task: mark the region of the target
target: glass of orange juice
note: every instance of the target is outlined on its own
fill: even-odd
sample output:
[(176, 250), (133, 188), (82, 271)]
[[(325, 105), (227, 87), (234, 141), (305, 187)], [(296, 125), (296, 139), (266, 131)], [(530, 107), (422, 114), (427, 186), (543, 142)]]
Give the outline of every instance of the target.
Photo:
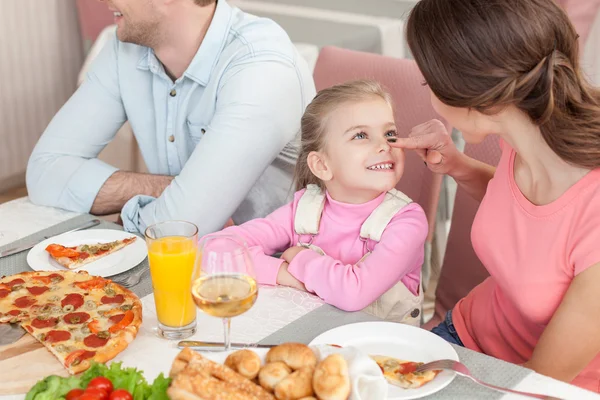
[(155, 224), (146, 229), (145, 236), (148, 248), (149, 263), (158, 320), (157, 332), (160, 337), (173, 340), (179, 340), (193, 335), (196, 331), (196, 309), (189, 289), (197, 251), (198, 228), (193, 223), (182, 221), (168, 221)]

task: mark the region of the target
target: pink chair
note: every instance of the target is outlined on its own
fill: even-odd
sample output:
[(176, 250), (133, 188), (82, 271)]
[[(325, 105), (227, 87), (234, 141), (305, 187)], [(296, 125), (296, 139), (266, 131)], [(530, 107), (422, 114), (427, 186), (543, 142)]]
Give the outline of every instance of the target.
[[(361, 79), (373, 79), (379, 81), (392, 95), (394, 102), (394, 111), (398, 132), (401, 136), (407, 136), (411, 128), (419, 124), (434, 118), (440, 118), (431, 107), (429, 91), (422, 84), (423, 79), (414, 61), (403, 59), (396, 59), (375, 54), (353, 51), (332, 47), (326, 47), (321, 50), (315, 66), (314, 77), (317, 90), (350, 80)], [(433, 237), (442, 177), (431, 173), (420, 158), (413, 151), (407, 151), (405, 173), (397, 188), (406, 194), (422, 206), (427, 216), (429, 224), (429, 233), (427, 250), (431, 249), (431, 242)], [(430, 261), (427, 256), (426, 262)], [(446, 127), (450, 131), (450, 126)]]
[(593, 23), (600, 10), (600, 0), (558, 0), (556, 2), (564, 8), (580, 36), (581, 49), (585, 45)]
[(86, 52), (88, 51), (100, 33), (105, 27), (114, 23), (114, 17), (112, 12), (108, 8), (106, 4), (97, 0), (77, 0), (76, 4), (79, 18), (81, 32)]
[[(425, 324), (424, 328), (429, 329), (440, 323), (446, 312), (454, 307), (457, 302), (466, 295), (476, 286), (489, 276), (488, 272), (478, 259), (472, 247), (470, 234), (473, 221), (480, 203), (475, 200), (459, 186), (457, 191), (444, 261), (442, 265), (441, 273), (436, 290), (435, 312), (432, 320)], [(492, 165), (497, 165), (501, 155), (501, 151), (496, 137), (487, 137), (483, 143), (476, 145), (466, 145), (465, 152), (468, 156)]]

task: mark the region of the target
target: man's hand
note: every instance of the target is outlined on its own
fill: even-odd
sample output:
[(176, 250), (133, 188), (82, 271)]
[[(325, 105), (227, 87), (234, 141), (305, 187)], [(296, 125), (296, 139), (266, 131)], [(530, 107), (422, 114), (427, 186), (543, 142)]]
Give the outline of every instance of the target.
[(280, 258), (284, 259), (288, 264), (290, 264), (295, 256), (299, 253), (304, 250), (308, 250), (306, 247), (300, 246), (289, 247), (286, 251), (284, 251)]
[(283, 262), (280, 267), (278, 272), (277, 279), (277, 284), (294, 288), (306, 292), (307, 290), (304, 284), (293, 276), (288, 270), (289, 265), (287, 262)]

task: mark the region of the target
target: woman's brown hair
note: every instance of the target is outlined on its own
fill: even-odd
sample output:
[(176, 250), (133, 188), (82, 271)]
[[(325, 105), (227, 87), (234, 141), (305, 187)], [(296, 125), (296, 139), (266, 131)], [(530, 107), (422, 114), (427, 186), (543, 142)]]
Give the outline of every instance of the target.
[(432, 92), (444, 103), (452, 107), (468, 108), (490, 114), (502, 107), (513, 105), (528, 115), (532, 121), (540, 127), (542, 135), (549, 147), (566, 162), (586, 168), (600, 167), (600, 92), (586, 81), (579, 66), (578, 36), (564, 11), (552, 0), (422, 0), (412, 9), (407, 25), (407, 40), (412, 53)]
[(345, 103), (365, 101), (374, 98), (380, 98), (387, 102), (391, 108), (392, 104), (391, 95), (383, 89), (378, 82), (370, 80), (357, 80), (343, 83), (319, 91), (315, 97), (307, 107), (301, 119), (301, 147), (295, 169), (294, 178), (296, 190), (300, 190), (311, 184), (317, 184), (324, 190), (324, 185), (311, 171), (307, 163), (308, 155), (314, 151), (322, 151), (325, 147), (327, 118), (336, 108)]

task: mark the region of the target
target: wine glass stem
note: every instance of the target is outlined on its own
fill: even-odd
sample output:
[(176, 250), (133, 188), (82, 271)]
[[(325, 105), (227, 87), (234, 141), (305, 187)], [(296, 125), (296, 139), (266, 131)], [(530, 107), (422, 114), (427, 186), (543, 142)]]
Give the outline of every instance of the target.
[(230, 333), (231, 319), (229, 318), (223, 318), (224, 332), (224, 347), (225, 351), (229, 351), (231, 347)]

